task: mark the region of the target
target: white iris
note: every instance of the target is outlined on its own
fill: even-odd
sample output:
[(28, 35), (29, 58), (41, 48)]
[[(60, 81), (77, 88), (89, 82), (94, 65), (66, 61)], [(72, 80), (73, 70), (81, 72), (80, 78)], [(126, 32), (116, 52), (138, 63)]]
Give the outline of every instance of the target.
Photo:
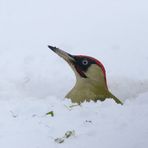
[(87, 65), (88, 63), (88, 59), (87, 61), (86, 59), (82, 61), (83, 66), (84, 65)]

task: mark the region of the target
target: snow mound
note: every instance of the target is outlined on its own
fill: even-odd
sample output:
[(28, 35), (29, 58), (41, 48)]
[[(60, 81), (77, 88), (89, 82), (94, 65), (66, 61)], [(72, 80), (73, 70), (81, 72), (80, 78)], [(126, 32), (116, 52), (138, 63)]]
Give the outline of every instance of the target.
[[(5, 101), (6, 100), (0, 101), (0, 110), (1, 114), (0, 123), (1, 126), (0, 131), (0, 145), (5, 148), (14, 147), (31, 148), (42, 147), (46, 148), (51, 147), (61, 147), (65, 148), (74, 147), (87, 147), (85, 148), (94, 147), (101, 147), (105, 148), (112, 147), (119, 148), (117, 147), (123, 148), (127, 147), (128, 148), (134, 147), (141, 148), (139, 147), (146, 148), (148, 144), (148, 126), (147, 128), (148, 120), (148, 98), (147, 100), (148, 93), (144, 93), (146, 94), (141, 95), (136, 99), (131, 101), (127, 100), (123, 106), (115, 104), (115, 102), (111, 100), (108, 100), (104, 102), (100, 102), (94, 103), (95, 102), (84, 103), (80, 106), (71, 107), (71, 102), (67, 100), (60, 101), (58, 98), (49, 96), (49, 97), (42, 99), (38, 99), (32, 98), (21, 100), (20, 99)], [(56, 144), (55, 139), (63, 136), (67, 131), (75, 131), (75, 135), (66, 140), (60, 144)], [(52, 111), (55, 116), (47, 115), (46, 113)]]

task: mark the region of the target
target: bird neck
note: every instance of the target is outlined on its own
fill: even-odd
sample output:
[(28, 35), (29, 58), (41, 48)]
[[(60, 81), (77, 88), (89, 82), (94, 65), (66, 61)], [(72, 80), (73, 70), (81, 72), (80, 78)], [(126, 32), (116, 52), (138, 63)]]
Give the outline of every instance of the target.
[(96, 100), (99, 98), (100, 100), (106, 98), (107, 94), (108, 94), (108, 90), (105, 84), (105, 83), (100, 81), (100, 82), (93, 80), (88, 79), (90, 78), (78, 78), (75, 85), (71, 91), (66, 95), (66, 98), (70, 98), (72, 101), (73, 102), (78, 102), (80, 103), (85, 101)]

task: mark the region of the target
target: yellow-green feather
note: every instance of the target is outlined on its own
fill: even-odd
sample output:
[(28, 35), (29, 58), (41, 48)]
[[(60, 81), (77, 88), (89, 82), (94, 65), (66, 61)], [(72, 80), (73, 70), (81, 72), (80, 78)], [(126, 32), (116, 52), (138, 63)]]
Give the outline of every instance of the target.
[(116, 103), (123, 104), (119, 99), (109, 92), (108, 88), (107, 88), (105, 80), (104, 75), (100, 67), (94, 64), (94, 65), (91, 66), (85, 74), (88, 78), (81, 78), (76, 71), (74, 71), (76, 75), (77, 80), (75, 85), (73, 89), (66, 95), (66, 98), (70, 98), (74, 103), (81, 103), (85, 101), (91, 101), (91, 100), (95, 101), (99, 100), (103, 101), (108, 98), (109, 99), (114, 99)]

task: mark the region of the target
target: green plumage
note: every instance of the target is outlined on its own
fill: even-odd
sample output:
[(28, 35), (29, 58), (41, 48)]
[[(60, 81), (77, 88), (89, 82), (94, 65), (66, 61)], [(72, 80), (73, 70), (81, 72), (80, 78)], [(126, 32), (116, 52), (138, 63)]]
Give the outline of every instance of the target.
[(75, 85), (71, 91), (66, 95), (66, 98), (70, 98), (74, 103), (81, 103), (85, 101), (92, 101), (90, 100), (97, 101), (97, 100), (104, 101), (106, 99), (113, 99), (116, 103), (120, 104), (124, 104), (122, 102), (109, 91), (106, 85), (106, 84), (102, 70), (98, 65), (92, 64), (94, 65), (91, 65), (85, 74), (87, 77), (88, 78), (83, 78), (79, 76), (76, 70), (75, 70), (73, 66), (72, 68), (74, 71), (76, 76), (76, 80), (77, 80)]

